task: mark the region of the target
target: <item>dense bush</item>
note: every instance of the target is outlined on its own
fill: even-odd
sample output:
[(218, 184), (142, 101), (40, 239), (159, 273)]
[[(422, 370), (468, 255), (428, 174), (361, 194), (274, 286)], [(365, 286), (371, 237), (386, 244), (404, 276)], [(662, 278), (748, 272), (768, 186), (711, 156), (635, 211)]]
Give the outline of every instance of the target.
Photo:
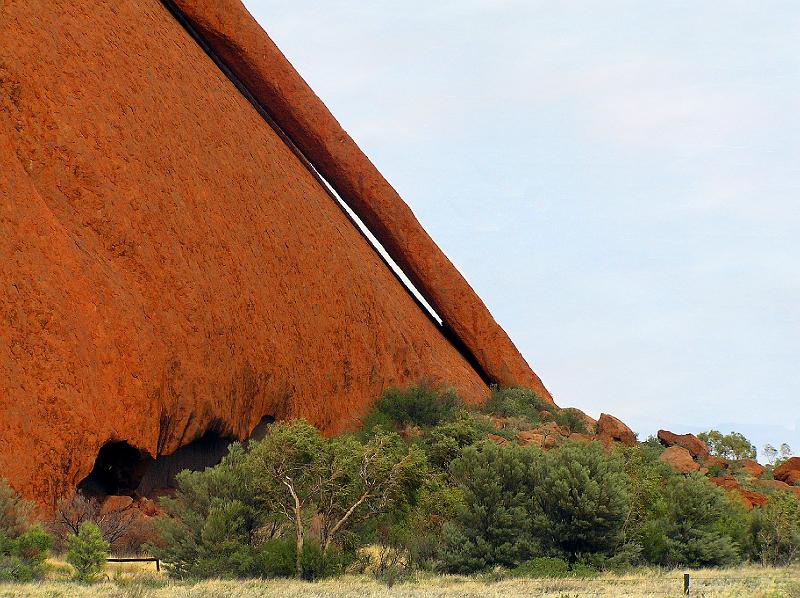
[(453, 419), (456, 413), (461, 407), (461, 402), (456, 393), (451, 389), (439, 390), (427, 384), (421, 384), (403, 388), (392, 387), (384, 391), (383, 395), (374, 405), (371, 414), (365, 419), (364, 428), (368, 431), (376, 425), (382, 425), (391, 429), (396, 427), (401, 428), (405, 426), (412, 425), (423, 427), (430, 427)]
[(42, 577), (51, 542), (50, 536), (38, 525), (30, 526), (31, 506), (7, 485), (6, 481), (0, 478), (0, 581), (26, 582)]
[(12, 538), (0, 531), (0, 581), (28, 582), (42, 577), (44, 573), (44, 567), (51, 541), (50, 537), (40, 526), (34, 526)]
[(482, 405), (480, 410), (484, 413), (500, 417), (523, 417), (534, 423), (541, 423), (542, 419), (541, 412), (546, 412), (553, 415), (557, 410), (553, 404), (542, 399), (532, 390), (520, 387), (513, 387), (507, 388), (493, 387), (490, 396)]
[(492, 443), (485, 442), (478, 446), (469, 446), (451, 465), (452, 478), (463, 493), (464, 501), (455, 520), (443, 525), (441, 558), (444, 569), (457, 573), (469, 573), (497, 565), (512, 567), (538, 554), (538, 547), (531, 533), (531, 509), (535, 471), (543, 457), (538, 449), (514, 446), (500, 447)]
[(614, 455), (606, 455), (599, 443), (569, 443), (560, 448), (546, 453), (534, 476), (535, 483), (531, 493), (536, 505), (531, 511), (536, 534), (546, 551), (563, 556), (572, 563), (577, 561), (580, 555), (611, 555), (622, 543), (622, 528), (629, 511), (630, 500), (628, 495), (622, 461)]
[(661, 522), (665, 550), (661, 560), (666, 564), (697, 567), (730, 565), (742, 560), (742, 543), (746, 538), (747, 516), (741, 503), (733, 501), (720, 489), (698, 474), (685, 477), (675, 477), (668, 483), (665, 496), (667, 507), (666, 517)]
[(762, 509), (756, 510), (753, 514), (750, 531), (752, 542), (752, 556), (763, 564), (776, 566), (789, 564), (800, 558), (800, 501), (788, 492), (778, 492), (771, 496), (769, 501)]
[(337, 571), (351, 557), (339, 548), (356, 549), (358, 542), (347, 544), (353, 537), (352, 530), (411, 501), (426, 475), (424, 455), (416, 447), (408, 447), (397, 434), (378, 429), (368, 441), (362, 442), (352, 435), (327, 439), (305, 421), (274, 424), (263, 441), (250, 443), (248, 448), (235, 444), (220, 464), (201, 472), (182, 472), (177, 478), (177, 494), (162, 503), (170, 517), (160, 521), (162, 547), (152, 547), (153, 553), (164, 561), (172, 574), (178, 577), (220, 577), (279, 576), (288, 574), (284, 566), (273, 566), (266, 555), (282, 554), (275, 562), (286, 563), (287, 543), (291, 543), (292, 575), (309, 578)]
[(109, 544), (103, 538), (102, 533), (98, 526), (91, 522), (86, 522), (81, 525), (78, 534), (68, 536), (66, 560), (75, 570), (75, 579), (84, 582), (90, 582), (95, 580), (102, 570), (109, 555)]

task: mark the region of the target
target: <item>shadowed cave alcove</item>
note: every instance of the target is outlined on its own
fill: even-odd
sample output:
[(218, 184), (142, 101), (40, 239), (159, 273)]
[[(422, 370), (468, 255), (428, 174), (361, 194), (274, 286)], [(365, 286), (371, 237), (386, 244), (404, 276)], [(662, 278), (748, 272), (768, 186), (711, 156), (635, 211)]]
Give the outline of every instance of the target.
[[(203, 435), (173, 452), (153, 459), (147, 452), (137, 449), (125, 441), (111, 441), (101, 447), (93, 468), (89, 475), (80, 482), (77, 488), (82, 493), (92, 496), (118, 495), (149, 496), (167, 493), (175, 489), (175, 476), (182, 470), (200, 471), (219, 464), (236, 438), (222, 433), (212, 426)], [(244, 442), (264, 439), (269, 427), (276, 420), (271, 416), (264, 416)]]

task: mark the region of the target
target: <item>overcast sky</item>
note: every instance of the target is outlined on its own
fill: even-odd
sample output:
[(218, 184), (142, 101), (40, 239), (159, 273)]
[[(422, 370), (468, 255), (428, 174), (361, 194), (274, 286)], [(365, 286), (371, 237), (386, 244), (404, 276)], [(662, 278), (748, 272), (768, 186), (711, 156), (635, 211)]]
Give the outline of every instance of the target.
[(409, 204), (428, 231), (472, 284), (562, 406), (576, 406), (597, 417), (602, 410), (622, 418), (644, 438), (662, 426), (680, 433), (714, 428), (743, 431), (758, 444), (788, 442), (800, 450), (800, 276), (800, 10), (796, 2), (562, 2), (521, 0), (395, 1), (246, 0), (246, 5), (348, 131)]

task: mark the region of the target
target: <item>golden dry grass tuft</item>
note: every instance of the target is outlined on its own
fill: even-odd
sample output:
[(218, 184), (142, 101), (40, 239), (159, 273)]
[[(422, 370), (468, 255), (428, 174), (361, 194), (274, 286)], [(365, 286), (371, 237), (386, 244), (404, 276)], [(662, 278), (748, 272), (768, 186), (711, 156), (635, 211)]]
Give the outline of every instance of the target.
[[(496, 581), (470, 577), (418, 575), (409, 581), (399, 582), (390, 587), (368, 576), (347, 576), (313, 583), (288, 580), (247, 580), (241, 581), (213, 580), (194, 583), (173, 582), (140, 564), (109, 566), (105, 581), (91, 585), (82, 585), (66, 580), (64, 567), (53, 568), (52, 579), (36, 584), (0, 584), (0, 598), (174, 598), (186, 596), (202, 598), (326, 597), (365, 598), (386, 596), (432, 598), (526, 596), (541, 598), (677, 598), (682, 595), (682, 571), (667, 571), (655, 569), (640, 569), (628, 574), (612, 575), (607, 574), (587, 579), (500, 579)], [(800, 567), (772, 568), (750, 566), (726, 570), (704, 570), (692, 572), (692, 595), (707, 598), (800, 598)]]

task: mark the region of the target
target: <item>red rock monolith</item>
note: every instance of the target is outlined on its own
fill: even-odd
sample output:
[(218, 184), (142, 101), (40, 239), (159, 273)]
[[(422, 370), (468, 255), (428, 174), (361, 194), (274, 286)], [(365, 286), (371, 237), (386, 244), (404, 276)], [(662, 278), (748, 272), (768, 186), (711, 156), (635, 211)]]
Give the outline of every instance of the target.
[[(129, 0), (0, 2), (0, 440), (0, 472), (21, 494), (46, 506), (72, 491), (91, 471), (101, 446), (126, 441), (144, 460), (171, 453), (210, 430), (231, 438), (246, 438), (263, 417), (304, 417), (328, 434), (354, 427), (386, 386), (411, 384), (421, 379), (452, 386), (472, 404), (489, 395), (483, 379), (424, 312), (299, 159), (160, 3)], [(441, 305), (464, 298), (466, 314), (476, 315), (470, 343), (486, 343), (483, 359), (503, 381), (533, 382), (501, 330), (482, 314), (463, 285), (451, 273), (432, 278), (448, 287)], [(393, 252), (423, 252), (408, 261), (431, 259), (431, 272), (446, 266), (428, 238), (400, 235)], [(251, 24), (240, 31), (262, 38), (258, 47), (272, 47), (265, 34)], [(285, 88), (285, 106), (305, 98)], [(395, 196), (386, 196), (400, 215), (408, 211)], [(356, 167), (345, 156), (335, 155), (343, 169)], [(446, 311), (454, 330), (459, 318)], [(404, 219), (395, 230), (407, 231)]]
[(522, 385), (533, 389), (541, 398), (553, 402), (550, 394), (468, 283), (420, 225), (412, 211), (356, 144), (276, 46), (239, 0), (173, 0), (176, 6), (210, 47), (242, 82), (313, 165), (319, 171), (366, 225), (446, 324), (470, 351), (490, 379), (495, 383), (506, 386)]

